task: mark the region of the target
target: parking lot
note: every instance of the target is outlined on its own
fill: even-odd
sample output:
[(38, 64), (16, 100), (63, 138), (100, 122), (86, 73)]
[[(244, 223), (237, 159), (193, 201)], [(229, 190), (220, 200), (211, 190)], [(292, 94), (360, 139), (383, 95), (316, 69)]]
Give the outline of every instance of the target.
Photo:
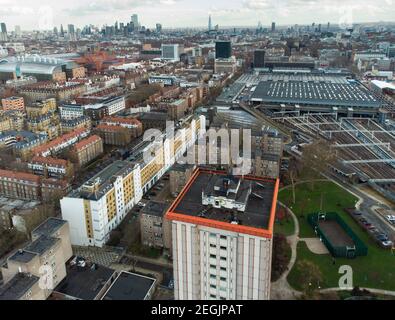
[(365, 230), (368, 234), (380, 247), (389, 249), (393, 248), (395, 239), (394, 239), (386, 233), (378, 226), (374, 225), (368, 218), (368, 217), (358, 210), (352, 209), (346, 209), (346, 212), (350, 214), (357, 223), (359, 224), (361, 228)]

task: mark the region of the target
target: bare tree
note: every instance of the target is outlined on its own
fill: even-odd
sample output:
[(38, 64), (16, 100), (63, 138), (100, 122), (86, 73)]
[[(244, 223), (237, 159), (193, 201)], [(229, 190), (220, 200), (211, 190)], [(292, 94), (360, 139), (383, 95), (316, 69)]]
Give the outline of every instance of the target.
[(314, 180), (320, 178), (322, 173), (327, 172), (328, 166), (333, 164), (336, 160), (335, 155), (330, 147), (330, 144), (327, 140), (319, 139), (303, 148), (302, 161), (303, 171), (306, 176), (311, 180), (311, 186), (314, 191)]

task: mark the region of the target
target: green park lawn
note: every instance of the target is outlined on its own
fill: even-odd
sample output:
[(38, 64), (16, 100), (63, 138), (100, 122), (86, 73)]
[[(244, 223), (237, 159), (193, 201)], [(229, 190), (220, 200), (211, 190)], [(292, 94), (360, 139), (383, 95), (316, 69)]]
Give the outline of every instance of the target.
[(276, 221), (274, 227), (274, 232), (278, 234), (282, 234), (285, 236), (289, 236), (294, 234), (295, 230), (295, 226), (292, 217), (289, 217), (289, 219), (285, 219), (281, 221)]
[[(297, 259), (296, 263), (301, 260), (308, 260), (314, 263), (319, 267), (324, 279), (323, 283), (319, 284), (322, 288), (338, 286), (338, 280), (341, 275), (337, 272), (341, 265), (350, 265), (353, 270), (353, 285), (356, 286), (389, 290), (395, 291), (395, 255), (389, 250), (379, 248), (368, 235), (343, 209), (349, 207), (353, 207), (357, 200), (354, 196), (332, 182), (316, 182), (313, 192), (310, 183), (301, 184), (296, 186), (296, 203), (291, 205), (292, 193), (291, 188), (280, 191), (279, 196), (279, 200), (285, 204), (290, 206), (298, 219), (300, 227), (300, 237), (315, 237), (314, 231), (308, 223), (306, 217), (310, 213), (319, 211), (321, 204), (321, 193), (322, 195), (322, 210), (328, 212), (337, 212), (341, 217), (353, 230), (368, 247), (368, 255), (364, 257), (358, 257), (355, 259), (344, 259), (337, 258), (335, 265), (330, 255), (319, 255), (311, 253), (304, 242), (298, 242)], [(300, 281), (298, 273), (295, 266), (288, 276), (288, 280), (291, 286), (296, 289), (300, 289)]]

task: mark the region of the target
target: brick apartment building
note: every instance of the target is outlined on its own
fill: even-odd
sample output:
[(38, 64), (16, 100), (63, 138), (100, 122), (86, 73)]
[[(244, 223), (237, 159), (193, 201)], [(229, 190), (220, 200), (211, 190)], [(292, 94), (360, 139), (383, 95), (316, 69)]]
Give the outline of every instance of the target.
[(72, 150), (77, 164), (81, 167), (103, 153), (103, 141), (101, 137), (97, 135), (93, 135), (84, 139), (75, 144)]
[(40, 177), (36, 175), (28, 173), (10, 171), (8, 170), (0, 170), (0, 194), (8, 197), (13, 198), (31, 200), (36, 200), (40, 199), (41, 193), (40, 187), (41, 187), (40, 181)]
[(59, 159), (51, 157), (34, 156), (28, 163), (28, 168), (35, 174), (47, 177), (57, 178), (59, 179), (68, 178), (73, 176), (73, 165), (68, 161), (63, 159)]
[(102, 138), (105, 144), (109, 145), (124, 146), (128, 144), (132, 141), (132, 130), (118, 126), (113, 125), (109, 125), (102, 123), (97, 126), (94, 131), (98, 135)]
[(19, 97), (13, 96), (14, 97), (10, 97), (2, 99), (2, 109), (5, 111), (14, 110), (24, 112), (25, 110), (24, 98), (23, 97)]

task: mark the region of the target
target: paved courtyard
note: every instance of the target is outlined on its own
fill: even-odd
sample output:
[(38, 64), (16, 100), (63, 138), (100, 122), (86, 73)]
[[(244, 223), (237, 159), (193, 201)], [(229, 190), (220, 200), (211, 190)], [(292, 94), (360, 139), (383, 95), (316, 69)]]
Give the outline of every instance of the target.
[(118, 262), (122, 255), (123, 254), (119, 253), (109, 250), (101, 248), (85, 247), (73, 246), (73, 251), (74, 255), (80, 256), (85, 258), (88, 260), (101, 265), (108, 267), (117, 262)]

